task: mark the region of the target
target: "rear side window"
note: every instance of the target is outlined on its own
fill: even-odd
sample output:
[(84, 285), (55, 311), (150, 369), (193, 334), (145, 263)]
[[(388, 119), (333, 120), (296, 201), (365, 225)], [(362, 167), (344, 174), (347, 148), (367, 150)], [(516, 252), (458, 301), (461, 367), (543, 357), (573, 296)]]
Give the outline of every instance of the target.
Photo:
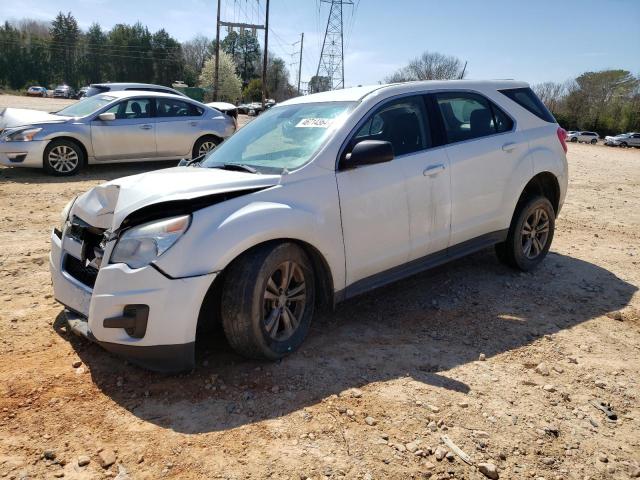
[(516, 89), (512, 89), (500, 90), (500, 92), (542, 120), (552, 123), (556, 123), (555, 119), (551, 113), (533, 91), (529, 88), (518, 88)]
[(204, 110), (190, 103), (175, 99), (169, 98), (157, 99), (157, 117), (176, 117), (199, 116), (203, 114)]
[(449, 93), (439, 93), (434, 96), (444, 125), (448, 143), (452, 143), (479, 138), (509, 131), (513, 128), (513, 121), (500, 109), (487, 99), (480, 95), (466, 92), (453, 92)]

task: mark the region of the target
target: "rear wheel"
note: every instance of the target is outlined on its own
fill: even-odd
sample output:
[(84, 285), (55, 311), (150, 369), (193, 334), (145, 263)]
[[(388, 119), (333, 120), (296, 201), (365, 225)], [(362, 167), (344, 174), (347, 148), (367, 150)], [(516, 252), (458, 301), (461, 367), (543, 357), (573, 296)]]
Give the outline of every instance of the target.
[(596, 144), (597, 142), (597, 140), (595, 139), (593, 139), (589, 142), (592, 144)]
[(221, 301), (222, 321), (225, 334), (232, 348), (246, 357), (273, 360), (281, 358), (297, 349), (306, 337), (314, 311), (315, 295), (314, 277), (311, 262), (303, 250), (296, 244), (287, 242), (262, 246), (240, 257), (230, 266), (226, 276)]
[(500, 261), (514, 268), (524, 271), (528, 271), (536, 267), (546, 256), (552, 242), (555, 228), (555, 212), (547, 197), (537, 196), (525, 202), (516, 212), (512, 220), (507, 239), (503, 242), (496, 245), (496, 253)]
[(43, 166), (46, 172), (53, 175), (62, 176), (68, 176), (77, 174), (85, 160), (83, 151), (76, 143), (66, 140), (53, 140), (47, 146), (44, 151), (43, 158)]
[(578, 141), (577, 137), (572, 137), (570, 141), (573, 143), (577, 143)]
[(215, 137), (211, 136), (206, 136), (197, 140), (193, 148), (192, 153), (192, 159), (198, 157), (202, 156), (208, 153), (216, 147), (221, 141)]

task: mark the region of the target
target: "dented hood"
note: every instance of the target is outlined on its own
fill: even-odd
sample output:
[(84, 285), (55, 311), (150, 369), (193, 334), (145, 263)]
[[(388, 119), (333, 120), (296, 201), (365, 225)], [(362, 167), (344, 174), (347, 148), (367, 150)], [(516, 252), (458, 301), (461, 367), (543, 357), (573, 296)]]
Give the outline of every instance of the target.
[[(265, 188), (279, 184), (280, 175), (262, 175), (211, 168), (175, 167), (117, 179), (98, 186), (79, 196), (72, 207), (71, 214), (95, 227), (112, 230), (118, 228), (129, 215), (146, 207), (157, 204), (169, 204), (176, 201), (196, 201), (205, 197), (214, 198), (216, 194), (247, 191), (253, 191), (258, 188)], [(210, 204), (216, 203), (213, 199)]]
[(67, 121), (70, 117), (61, 116), (37, 110), (10, 108), (6, 108), (4, 109), (0, 109), (0, 131), (4, 129), (41, 123), (61, 123)]

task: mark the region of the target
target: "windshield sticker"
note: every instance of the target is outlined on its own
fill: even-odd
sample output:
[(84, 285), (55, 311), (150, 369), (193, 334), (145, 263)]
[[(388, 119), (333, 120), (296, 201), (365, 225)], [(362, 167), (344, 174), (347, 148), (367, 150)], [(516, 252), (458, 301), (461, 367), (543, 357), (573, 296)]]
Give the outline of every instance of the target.
[(330, 127), (334, 119), (330, 118), (307, 118), (301, 120), (296, 126), (296, 128), (326, 128)]

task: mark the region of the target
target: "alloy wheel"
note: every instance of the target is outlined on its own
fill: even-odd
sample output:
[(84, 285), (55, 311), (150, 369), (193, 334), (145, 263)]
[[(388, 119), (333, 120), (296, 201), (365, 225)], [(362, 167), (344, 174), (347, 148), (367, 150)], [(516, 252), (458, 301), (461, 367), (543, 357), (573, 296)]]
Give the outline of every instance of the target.
[(529, 259), (534, 259), (540, 255), (545, 248), (549, 235), (550, 223), (548, 214), (544, 208), (539, 207), (533, 210), (527, 218), (524, 223), (521, 231), (522, 247), (523, 254)]
[(269, 337), (273, 340), (284, 341), (290, 338), (296, 331), (304, 314), (307, 294), (303, 270), (296, 262), (288, 261), (281, 264), (269, 278), (263, 296), (263, 325)]
[(60, 173), (68, 173), (74, 170), (79, 165), (79, 157), (76, 151), (71, 147), (64, 145), (58, 145), (51, 149), (48, 155), (48, 162), (52, 169)]
[(216, 144), (212, 141), (207, 140), (203, 142), (200, 146), (198, 150), (198, 156), (201, 156), (206, 154), (212, 150), (216, 147)]

